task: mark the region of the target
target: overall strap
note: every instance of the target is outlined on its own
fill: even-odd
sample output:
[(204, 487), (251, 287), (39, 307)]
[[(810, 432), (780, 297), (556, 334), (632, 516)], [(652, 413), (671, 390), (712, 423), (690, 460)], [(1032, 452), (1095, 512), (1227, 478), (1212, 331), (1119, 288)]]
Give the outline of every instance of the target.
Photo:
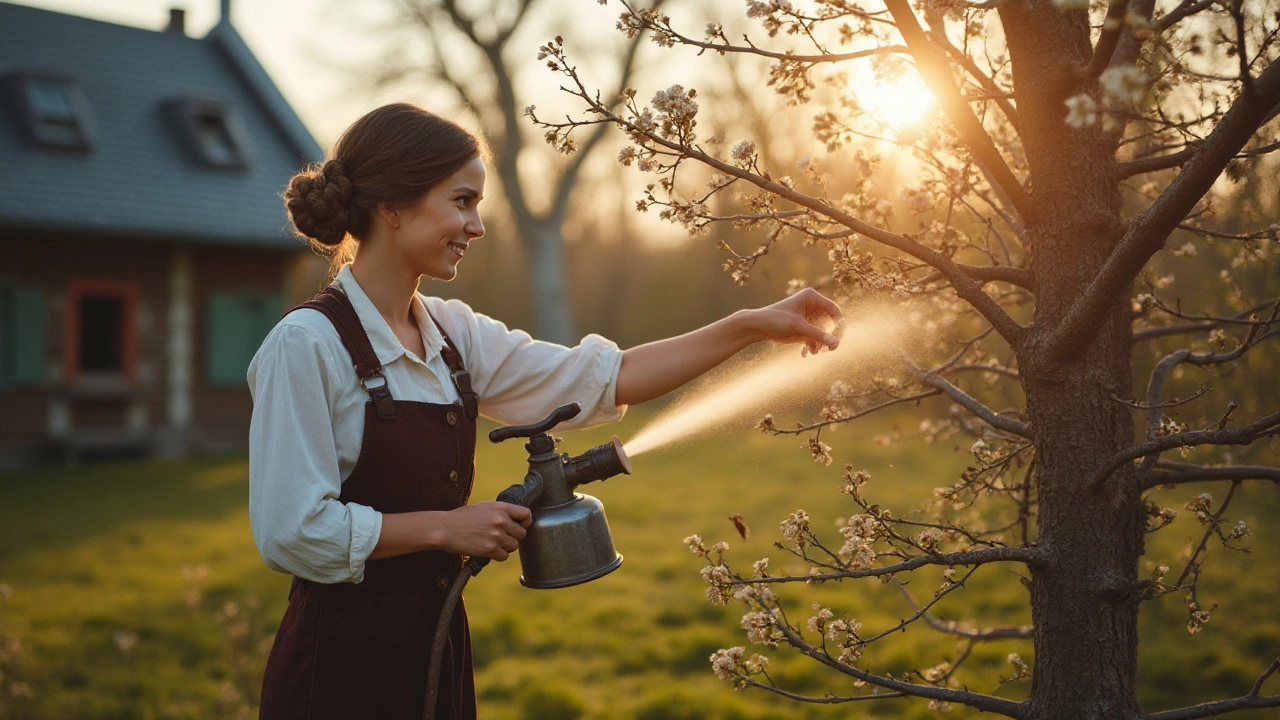
[(442, 357), (451, 372), (451, 377), (462, 400), (465, 413), (469, 419), (474, 420), (478, 417), (478, 394), (473, 390), (469, 371), (465, 368), (461, 356), (453, 342), (440, 324), (428, 310), (429, 315), (439, 331), (446, 345), (441, 350)]
[(379, 419), (390, 419), (397, 416), (394, 401), (389, 391), (387, 381), (381, 372), (382, 366), (348, 297), (342, 292), (331, 286), (325, 288), (313, 298), (293, 309), (308, 308), (316, 310), (327, 316), (333, 324), (350, 356), (361, 384), (369, 395)]

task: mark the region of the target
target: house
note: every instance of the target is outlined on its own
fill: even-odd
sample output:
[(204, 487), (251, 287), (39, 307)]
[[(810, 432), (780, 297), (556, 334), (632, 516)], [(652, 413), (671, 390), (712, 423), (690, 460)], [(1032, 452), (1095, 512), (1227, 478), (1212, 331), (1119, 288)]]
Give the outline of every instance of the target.
[(60, 457), (72, 460), (101, 453), (154, 453), (166, 456), (245, 445), (251, 406), (244, 375), (253, 351), (284, 310), (291, 282), (309, 253), (290, 233), (280, 194), (302, 163), (321, 160), (322, 151), (229, 22), (229, 0), (222, 0), (222, 20), (202, 39), (185, 35), (182, 11), (173, 11), (167, 31), (151, 31), (0, 2), (0, 468)]

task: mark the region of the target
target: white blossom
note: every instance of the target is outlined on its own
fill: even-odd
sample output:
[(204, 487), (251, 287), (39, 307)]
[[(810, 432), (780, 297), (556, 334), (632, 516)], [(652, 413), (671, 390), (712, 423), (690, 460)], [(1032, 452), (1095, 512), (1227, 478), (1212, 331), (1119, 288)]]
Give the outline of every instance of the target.
[(1107, 68), (1099, 78), (1099, 82), (1105, 96), (1116, 103), (1121, 104), (1136, 104), (1141, 102), (1146, 95), (1148, 78), (1140, 69), (1132, 65), (1123, 65)]
[(1085, 128), (1094, 125), (1097, 120), (1097, 102), (1090, 96), (1083, 93), (1069, 98), (1065, 101), (1068, 111), (1065, 121), (1068, 126), (1076, 128)]
[(806, 537), (810, 531), (810, 524), (808, 514), (802, 509), (798, 509), (790, 515), (788, 519), (779, 524), (783, 539), (802, 546), (807, 542)]

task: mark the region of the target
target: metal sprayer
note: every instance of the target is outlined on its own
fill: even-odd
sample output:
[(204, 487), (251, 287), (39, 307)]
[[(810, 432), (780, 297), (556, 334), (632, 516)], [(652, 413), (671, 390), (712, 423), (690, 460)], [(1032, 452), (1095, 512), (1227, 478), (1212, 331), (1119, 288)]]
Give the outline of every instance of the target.
[[(580, 485), (632, 472), (618, 437), (574, 457), (556, 452), (558, 440), (547, 433), (558, 424), (577, 416), (582, 408), (575, 402), (557, 408), (538, 424), (497, 428), (488, 434), (493, 444), (517, 437), (526, 437), (529, 469), (522, 483), (515, 484), (500, 493), (496, 500), (531, 508), (533, 518), (519, 551), (522, 569), (521, 584), (534, 589), (562, 588), (585, 583), (608, 574), (622, 564), (623, 558), (614, 548), (602, 503), (592, 496), (573, 492)], [(440, 663), (454, 609), (467, 581), (489, 563), (489, 558), (469, 557), (444, 602), (431, 651), (424, 720), (433, 720), (437, 698)]]

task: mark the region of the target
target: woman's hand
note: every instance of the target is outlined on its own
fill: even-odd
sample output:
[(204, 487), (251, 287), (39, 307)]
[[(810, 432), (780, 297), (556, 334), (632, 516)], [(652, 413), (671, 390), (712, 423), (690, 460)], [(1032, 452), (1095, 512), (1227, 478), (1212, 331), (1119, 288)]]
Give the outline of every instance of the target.
[(532, 520), (532, 512), (525, 507), (501, 502), (490, 501), (462, 507), (449, 511), (424, 511), (401, 513), (384, 513), (380, 537), (369, 559), (392, 557), (425, 550), (439, 550), (460, 555), (484, 557), (500, 561), (506, 560), (517, 548)]
[[(765, 308), (745, 311), (761, 340), (771, 340), (784, 343), (804, 342), (808, 353), (816, 353), (823, 345), (834, 351), (838, 347), (840, 334), (844, 324), (842, 313), (836, 304), (813, 289), (808, 288)], [(831, 321), (828, 327), (823, 327), (824, 319)]]
[[(715, 323), (677, 337), (645, 344), (625, 351), (617, 380), (615, 400), (618, 405), (636, 404), (661, 396), (696, 378), (751, 344), (764, 340), (783, 342), (805, 342), (808, 352), (817, 352), (823, 345), (835, 350), (843, 324), (843, 314), (833, 302), (812, 289), (807, 289), (765, 308), (739, 311)], [(830, 330), (820, 327), (828, 321), (833, 324)]]
[(460, 555), (484, 557), (503, 562), (515, 551), (527, 532), (526, 528), (532, 523), (532, 513), (528, 508), (503, 502), (489, 501), (458, 508), (445, 514), (442, 550)]

